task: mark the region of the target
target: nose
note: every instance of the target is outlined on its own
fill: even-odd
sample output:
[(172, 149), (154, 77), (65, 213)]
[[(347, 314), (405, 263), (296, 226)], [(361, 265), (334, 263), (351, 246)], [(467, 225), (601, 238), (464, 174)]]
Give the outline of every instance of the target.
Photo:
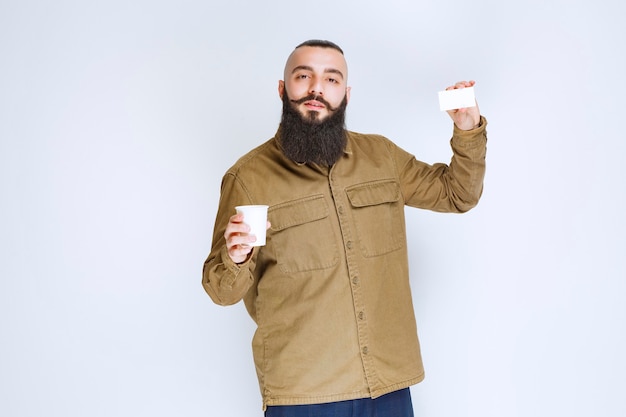
[(316, 96), (323, 96), (323, 90), (322, 83), (317, 79), (313, 79), (310, 86), (309, 93)]

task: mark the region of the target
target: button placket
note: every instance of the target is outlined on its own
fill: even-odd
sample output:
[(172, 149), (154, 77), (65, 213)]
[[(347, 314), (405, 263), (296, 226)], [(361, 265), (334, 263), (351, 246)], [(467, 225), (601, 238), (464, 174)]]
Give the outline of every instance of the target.
[(348, 203), (341, 187), (337, 185), (333, 177), (333, 169), (329, 175), (329, 184), (338, 216), (340, 230), (344, 244), (346, 261), (349, 275), (352, 283), (351, 287), (353, 304), (356, 320), (356, 325), (358, 341), (366, 379), (370, 389), (374, 389), (377, 380), (371, 356), (369, 353), (369, 340), (367, 324), (364, 311), (365, 307), (363, 301), (362, 288), (358, 272), (358, 265), (354, 248), (354, 243), (350, 226), (349, 217)]

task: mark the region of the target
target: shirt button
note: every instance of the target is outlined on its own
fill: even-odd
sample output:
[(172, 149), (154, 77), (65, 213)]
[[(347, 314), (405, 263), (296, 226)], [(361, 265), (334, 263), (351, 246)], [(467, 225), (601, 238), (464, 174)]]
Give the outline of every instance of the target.
[(342, 206), (339, 206), (338, 209), (339, 214), (343, 214), (344, 211)]
[(359, 281), (358, 279), (359, 278), (355, 276), (355, 277), (352, 278), (352, 283), (355, 285), (357, 285)]
[(348, 249), (352, 249), (352, 242), (350, 241), (348, 241), (346, 245)]
[(358, 314), (358, 318), (361, 320), (363, 320), (364, 316), (364, 312), (362, 311), (361, 310)]
[(362, 348), (362, 353), (364, 354), (368, 354), (368, 347), (366, 346)]

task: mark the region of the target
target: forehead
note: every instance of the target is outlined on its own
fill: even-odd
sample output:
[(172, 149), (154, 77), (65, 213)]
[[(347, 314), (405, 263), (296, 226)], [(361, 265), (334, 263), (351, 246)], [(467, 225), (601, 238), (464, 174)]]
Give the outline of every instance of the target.
[(310, 67), (316, 71), (323, 71), (331, 69), (340, 71), (347, 78), (347, 64), (343, 55), (338, 51), (332, 48), (324, 47), (318, 47), (304, 46), (294, 50), (288, 59), (285, 68), (285, 79), (296, 68), (305, 66)]

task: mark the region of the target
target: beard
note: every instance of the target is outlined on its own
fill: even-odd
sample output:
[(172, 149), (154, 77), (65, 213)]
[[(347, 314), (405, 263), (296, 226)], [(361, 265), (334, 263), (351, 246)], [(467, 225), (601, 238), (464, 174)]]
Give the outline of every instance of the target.
[[(345, 125), (345, 112), (347, 105), (347, 97), (344, 98), (339, 106), (333, 109), (328, 102), (321, 97), (311, 95), (298, 100), (290, 100), (285, 90), (282, 98), (283, 109), (279, 132), (280, 145), (285, 156), (297, 163), (314, 163), (325, 166), (331, 166), (337, 162), (344, 152), (347, 141)], [(329, 111), (329, 115), (323, 120), (319, 120), (319, 113), (315, 111), (309, 111), (306, 117), (297, 110), (296, 106), (308, 100), (316, 100), (324, 104)]]

